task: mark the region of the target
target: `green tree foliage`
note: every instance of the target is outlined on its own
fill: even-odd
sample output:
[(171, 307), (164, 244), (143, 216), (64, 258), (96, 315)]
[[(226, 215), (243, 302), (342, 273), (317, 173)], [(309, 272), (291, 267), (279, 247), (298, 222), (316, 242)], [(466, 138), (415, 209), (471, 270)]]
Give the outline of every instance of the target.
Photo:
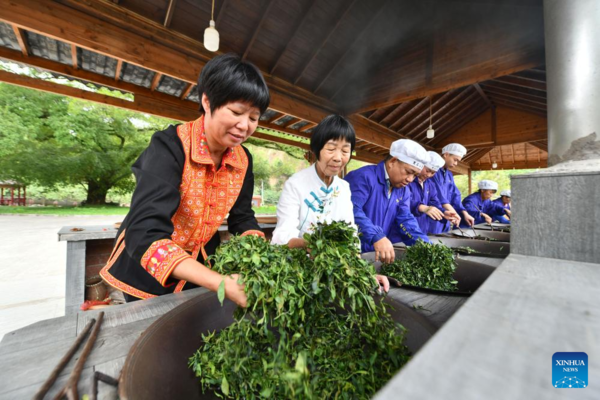
[(8, 85), (0, 84), (0, 180), (13, 179), (27, 184), (34, 183), (50, 188), (62, 185), (80, 184), (87, 188), (87, 204), (105, 204), (107, 192), (111, 189), (123, 192), (131, 192), (134, 186), (130, 167), (148, 144), (150, 136), (154, 131), (167, 125), (167, 120), (117, 108)]
[[(510, 177), (513, 175), (525, 174), (534, 172), (535, 170), (527, 169), (529, 170), (502, 170), (476, 171), (472, 172), (472, 193), (478, 190), (477, 186), (479, 181), (484, 180), (492, 180), (498, 183), (498, 197), (501, 190), (511, 190)], [(465, 175), (455, 175), (455, 182), (461, 193), (463, 199), (470, 194), (468, 190), (468, 177)]]

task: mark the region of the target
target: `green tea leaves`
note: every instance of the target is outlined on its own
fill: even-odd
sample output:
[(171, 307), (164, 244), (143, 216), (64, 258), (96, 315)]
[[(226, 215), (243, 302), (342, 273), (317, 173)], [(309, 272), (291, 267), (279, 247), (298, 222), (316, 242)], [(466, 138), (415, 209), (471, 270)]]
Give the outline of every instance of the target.
[(217, 292), (218, 300), (222, 306), (225, 298), (225, 279), (227, 278), (223, 278), (218, 288)]

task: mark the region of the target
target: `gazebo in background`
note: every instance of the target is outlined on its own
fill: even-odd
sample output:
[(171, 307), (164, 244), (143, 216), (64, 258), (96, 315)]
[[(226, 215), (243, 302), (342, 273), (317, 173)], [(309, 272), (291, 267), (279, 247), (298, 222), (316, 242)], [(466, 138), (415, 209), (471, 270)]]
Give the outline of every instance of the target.
[[(0, 206), (9, 205), (19, 205), (26, 206), (26, 185), (13, 181), (6, 181), (4, 182), (0, 181)], [(10, 196), (7, 195), (10, 190)], [(5, 191), (7, 188), (6, 195), (5, 197)]]

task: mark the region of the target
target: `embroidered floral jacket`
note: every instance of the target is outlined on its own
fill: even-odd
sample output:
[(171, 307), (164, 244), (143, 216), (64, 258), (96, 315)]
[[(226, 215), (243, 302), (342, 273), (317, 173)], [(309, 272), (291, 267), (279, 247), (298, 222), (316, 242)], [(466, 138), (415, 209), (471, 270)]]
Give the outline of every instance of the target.
[(220, 241), (217, 230), (228, 214), (227, 223), (231, 234), (262, 234), (251, 207), (254, 183), (251, 154), (241, 146), (228, 149), (224, 154), (220, 168), (216, 170), (210, 155), (203, 129), (203, 116), (197, 120), (155, 133), (149, 146), (132, 166), (137, 183), (132, 199), (130, 211), (120, 227), (112, 254), (107, 263), (100, 273), (105, 281), (114, 287), (138, 298), (148, 298), (179, 291), (196, 286), (171, 278), (172, 271), (185, 259), (192, 258), (204, 263), (208, 256), (213, 254)]

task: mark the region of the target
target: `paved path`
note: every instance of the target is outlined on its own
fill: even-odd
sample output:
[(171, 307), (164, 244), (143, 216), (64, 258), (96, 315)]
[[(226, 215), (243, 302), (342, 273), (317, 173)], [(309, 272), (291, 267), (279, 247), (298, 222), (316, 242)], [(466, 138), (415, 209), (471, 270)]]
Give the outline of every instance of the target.
[(110, 224), (122, 220), (125, 216), (75, 216), (67, 217), (24, 215), (0, 215), (0, 341), (6, 333), (38, 321), (58, 317), (64, 315), (66, 252), (66, 242), (58, 242), (57, 233), (61, 227), (69, 225), (93, 225)]

